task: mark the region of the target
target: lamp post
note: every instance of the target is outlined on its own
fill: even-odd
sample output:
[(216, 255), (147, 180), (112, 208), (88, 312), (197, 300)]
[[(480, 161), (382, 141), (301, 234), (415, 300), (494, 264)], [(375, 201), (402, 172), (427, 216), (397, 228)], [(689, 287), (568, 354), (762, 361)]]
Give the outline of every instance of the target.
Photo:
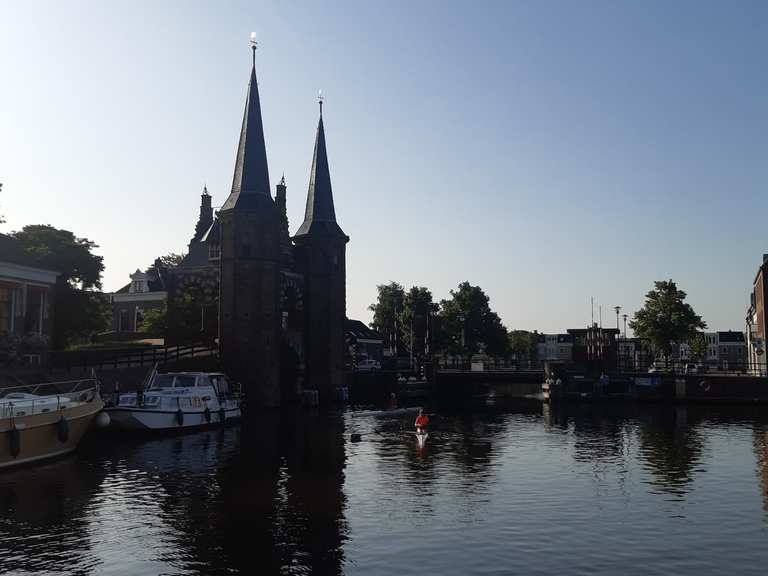
[(620, 306), (615, 306), (614, 309), (616, 313), (617, 323), (616, 327), (618, 332), (620, 333), (619, 322), (619, 314), (622, 307)]
[(622, 316), (624, 323), (624, 327), (623, 336), (625, 340), (627, 338), (626, 325), (628, 316), (626, 313), (622, 315)]

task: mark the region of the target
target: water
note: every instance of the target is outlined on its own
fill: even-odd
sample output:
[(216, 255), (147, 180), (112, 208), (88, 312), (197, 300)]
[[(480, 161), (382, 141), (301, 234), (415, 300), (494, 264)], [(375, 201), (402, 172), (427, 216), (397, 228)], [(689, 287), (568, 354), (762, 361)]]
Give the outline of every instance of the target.
[[(387, 417), (355, 410), (323, 417), (301, 413), (264, 416), (257, 425), (144, 441), (96, 438), (71, 457), (40, 466), (0, 473), (0, 574), (346, 574), (367, 576), (420, 573), (447, 575), (482, 574), (763, 574), (768, 556), (768, 408), (569, 406), (552, 410), (535, 406), (503, 408), (488, 407), (465, 413), (441, 412), (432, 418), (432, 433), (421, 451), (411, 430), (412, 416)], [(348, 442), (351, 432), (362, 433), (361, 443)]]

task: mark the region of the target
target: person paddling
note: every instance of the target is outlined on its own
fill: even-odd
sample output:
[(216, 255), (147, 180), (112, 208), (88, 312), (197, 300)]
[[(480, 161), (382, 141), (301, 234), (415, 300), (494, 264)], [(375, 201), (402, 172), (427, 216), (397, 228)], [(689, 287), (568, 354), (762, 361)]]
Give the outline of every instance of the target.
[(427, 415), (423, 414), (423, 410), (420, 408), (418, 412), (418, 416), (416, 417), (415, 424), (417, 434), (421, 434), (423, 430), (425, 431), (429, 423), (429, 419)]

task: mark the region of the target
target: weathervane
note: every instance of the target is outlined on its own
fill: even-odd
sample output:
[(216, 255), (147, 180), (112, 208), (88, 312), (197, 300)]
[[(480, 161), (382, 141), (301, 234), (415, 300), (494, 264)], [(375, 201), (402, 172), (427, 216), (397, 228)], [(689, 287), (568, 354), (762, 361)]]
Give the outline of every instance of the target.
[(255, 52), (257, 48), (256, 34), (255, 32), (251, 32), (250, 37), (250, 45), (252, 50), (254, 67), (255, 65)]
[(322, 90), (321, 88), (318, 92), (318, 99), (320, 110), (320, 114), (322, 117), (322, 110), (324, 97), (323, 94)]

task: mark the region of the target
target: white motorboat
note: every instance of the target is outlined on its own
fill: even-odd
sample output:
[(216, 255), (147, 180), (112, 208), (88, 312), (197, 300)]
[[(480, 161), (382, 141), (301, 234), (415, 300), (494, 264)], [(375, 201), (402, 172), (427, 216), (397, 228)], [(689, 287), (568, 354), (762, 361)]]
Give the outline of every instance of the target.
[(126, 430), (169, 430), (192, 429), (217, 424), (223, 424), (241, 417), (241, 405), (240, 394), (233, 390), (225, 375), (221, 373), (192, 372), (160, 373), (153, 371), (149, 378), (149, 382), (144, 391), (119, 394), (113, 407), (106, 409), (110, 416), (113, 427)]
[(106, 425), (108, 419), (103, 415), (99, 415), (104, 405), (100, 395), (98, 382), (94, 379), (89, 379), (0, 389), (0, 436), (7, 437), (7, 441), (0, 442), (0, 469), (20, 464), (28, 463), (65, 454), (75, 449), (97, 415), (100, 425)]

